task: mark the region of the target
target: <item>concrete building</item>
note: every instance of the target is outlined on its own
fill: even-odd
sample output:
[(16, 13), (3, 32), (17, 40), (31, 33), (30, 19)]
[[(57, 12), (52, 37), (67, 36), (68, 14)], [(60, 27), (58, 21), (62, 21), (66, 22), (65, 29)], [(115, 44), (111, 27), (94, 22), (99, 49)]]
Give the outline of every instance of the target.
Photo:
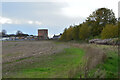
[(38, 39), (41, 40), (48, 39), (48, 29), (38, 29)]

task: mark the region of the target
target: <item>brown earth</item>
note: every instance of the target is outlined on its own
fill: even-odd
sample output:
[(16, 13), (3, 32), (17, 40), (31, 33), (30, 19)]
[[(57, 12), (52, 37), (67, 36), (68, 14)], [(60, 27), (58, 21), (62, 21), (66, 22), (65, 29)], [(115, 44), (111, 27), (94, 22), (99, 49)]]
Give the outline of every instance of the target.
[(2, 42), (2, 58), (3, 58), (2, 62), (5, 63), (11, 62), (17, 60), (26, 58), (31, 57), (35, 56), (34, 57), (47, 54), (54, 54), (58, 52), (64, 50), (62, 49), (69, 47), (63, 44), (58, 44), (60, 45), (53, 43), (55, 42), (49, 41), (18, 41), (20, 42), (16, 41), (14, 42)]
[[(20, 65), (29, 65), (35, 62), (39, 62), (40, 59), (38, 59), (39, 57), (40, 56), (55, 54), (60, 52), (63, 51), (64, 48), (68, 48), (70, 46), (63, 44), (57, 44), (56, 42), (52, 41), (4, 41), (6, 42), (2, 42), (2, 75), (4, 75), (4, 76), (10, 73), (11, 72), (15, 71), (14, 67), (16, 67), (16, 65), (19, 65), (18, 67), (22, 67)], [(33, 58), (35, 59), (32, 59)]]
[[(98, 64), (102, 62), (103, 62), (103, 61), (106, 57), (106, 52), (112, 50), (118, 51), (117, 50), (118, 48), (114, 46), (109, 46), (99, 45), (83, 43), (84, 44), (75, 43), (67, 42), (69, 43), (61, 42), (63, 43), (52, 41), (11, 41), (5, 42), (7, 41), (3, 42), (2, 43), (2, 54), (3, 74), (1, 75), (5, 75), (4, 76), (10, 73), (10, 71), (12, 72), (16, 70), (16, 69), (13, 68), (16, 67), (16, 65), (24, 65), (22, 66), (30, 65), (35, 62), (39, 62), (41, 59), (40, 60), (39, 56), (46, 55), (56, 54), (62, 51), (63, 51), (64, 48), (75, 47), (84, 49), (86, 52), (86, 54), (84, 58), (89, 60), (88, 61), (86, 64), (86, 68), (88, 68), (88, 70), (95, 67)], [(19, 69), (23, 68), (21, 66), (17, 66), (18, 68)], [(36, 64), (35, 66), (37, 66)], [(32, 59), (33, 58), (35, 59)]]

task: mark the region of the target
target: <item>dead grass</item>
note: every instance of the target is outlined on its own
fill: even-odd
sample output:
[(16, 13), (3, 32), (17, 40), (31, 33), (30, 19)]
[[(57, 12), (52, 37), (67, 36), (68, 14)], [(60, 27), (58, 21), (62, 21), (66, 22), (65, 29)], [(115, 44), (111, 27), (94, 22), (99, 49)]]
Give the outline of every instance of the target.
[[(99, 64), (103, 63), (107, 57), (105, 52), (101, 49), (96, 47), (97, 48), (90, 47), (92, 46), (87, 45), (83, 44), (85, 45), (73, 44), (71, 45), (75, 45), (73, 46), (78, 47), (84, 49), (86, 54), (85, 55), (83, 58), (82, 63), (83, 64), (80, 64), (77, 68), (73, 68), (73, 69), (69, 71), (69, 75), (68, 76), (69, 78), (73, 78), (77, 76), (76, 75), (80, 78), (90, 78), (89, 71), (94, 68)], [(97, 72), (94, 73), (94, 77), (97, 78), (99, 77), (104, 78), (105, 74), (106, 74), (105, 71), (99, 69), (95, 71)]]
[(86, 52), (86, 56), (85, 57), (87, 60), (86, 67), (87, 65), (88, 70), (93, 68), (97, 66), (96, 65), (101, 63), (102, 62), (106, 59), (106, 56), (105, 51), (104, 53), (102, 49), (88, 47), (86, 47), (84, 48)]

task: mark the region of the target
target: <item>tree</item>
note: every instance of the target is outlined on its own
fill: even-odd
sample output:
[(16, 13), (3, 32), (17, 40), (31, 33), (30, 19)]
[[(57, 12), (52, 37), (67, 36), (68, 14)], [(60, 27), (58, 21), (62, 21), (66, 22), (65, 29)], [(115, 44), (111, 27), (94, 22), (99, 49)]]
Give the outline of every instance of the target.
[(61, 40), (65, 41), (66, 39), (67, 32), (67, 28), (65, 28), (64, 31), (59, 40)]
[(73, 40), (73, 35), (72, 37), (73, 31), (73, 27), (71, 25), (67, 30), (66, 37), (67, 42), (68, 41)]
[(92, 35), (95, 36), (100, 34), (102, 30), (105, 26), (107, 24), (114, 24), (115, 25), (117, 21), (117, 18), (116, 20), (115, 15), (113, 11), (109, 9), (105, 8), (100, 8), (96, 10), (91, 14), (90, 15), (87, 19), (86, 22), (88, 22), (88, 25), (92, 27)]
[(19, 29), (16, 33), (16, 35), (23, 34)]
[(79, 40), (79, 30), (81, 26), (81, 24), (73, 27), (73, 31), (72, 35), (74, 40)]
[(119, 37), (118, 36), (118, 26), (110, 24), (109, 24), (104, 27), (106, 28), (103, 28), (101, 35), (102, 39), (113, 38)]
[(73, 40), (73, 27), (71, 26), (67, 29), (66, 27), (65, 29), (60, 39), (60, 40), (67, 41)]
[(85, 39), (89, 38), (91, 30), (91, 28), (87, 25), (89, 24), (85, 23), (80, 27), (79, 32), (79, 37), (81, 40), (85, 40)]
[(6, 36), (7, 32), (6, 30), (2, 30), (2, 36)]
[(118, 22), (120, 22), (120, 16), (118, 19)]
[(19, 37), (23, 35), (23, 34), (19, 29), (16, 33), (16, 36), (20, 36)]

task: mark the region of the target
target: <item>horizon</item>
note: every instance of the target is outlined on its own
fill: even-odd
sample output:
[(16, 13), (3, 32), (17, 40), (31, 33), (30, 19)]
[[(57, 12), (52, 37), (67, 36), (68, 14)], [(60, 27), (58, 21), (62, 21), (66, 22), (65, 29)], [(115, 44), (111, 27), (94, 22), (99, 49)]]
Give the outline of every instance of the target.
[[(51, 37), (55, 34), (58, 34), (63, 33), (64, 29), (69, 27), (71, 25), (77, 25), (83, 23), (88, 16), (94, 11), (99, 8), (106, 7), (104, 8), (112, 9), (115, 14), (116, 19), (118, 16), (118, 12), (117, 7), (113, 7), (117, 5), (118, 5), (118, 0), (114, 1), (115, 0), (106, 1), (100, 0), (102, 1), (98, 1), (95, 3), (94, 4), (95, 0), (89, 1), (86, 0), (84, 1), (77, 0), (75, 1), (72, 0), (68, 1), (67, 0), (59, 2), (60, 1), (53, 2), (50, 0), (48, 0), (48, 2), (12, 2), (2, 2), (2, 16), (0, 16), (0, 24), (2, 24), (2, 29), (4, 29), (6, 30), (8, 34), (14, 34), (19, 30), (26, 34), (33, 35), (37, 35), (38, 33), (38, 29), (48, 29), (48, 36)], [(86, 3), (86, 5), (83, 5), (83, 3)], [(112, 5), (114, 6), (111, 6)]]

